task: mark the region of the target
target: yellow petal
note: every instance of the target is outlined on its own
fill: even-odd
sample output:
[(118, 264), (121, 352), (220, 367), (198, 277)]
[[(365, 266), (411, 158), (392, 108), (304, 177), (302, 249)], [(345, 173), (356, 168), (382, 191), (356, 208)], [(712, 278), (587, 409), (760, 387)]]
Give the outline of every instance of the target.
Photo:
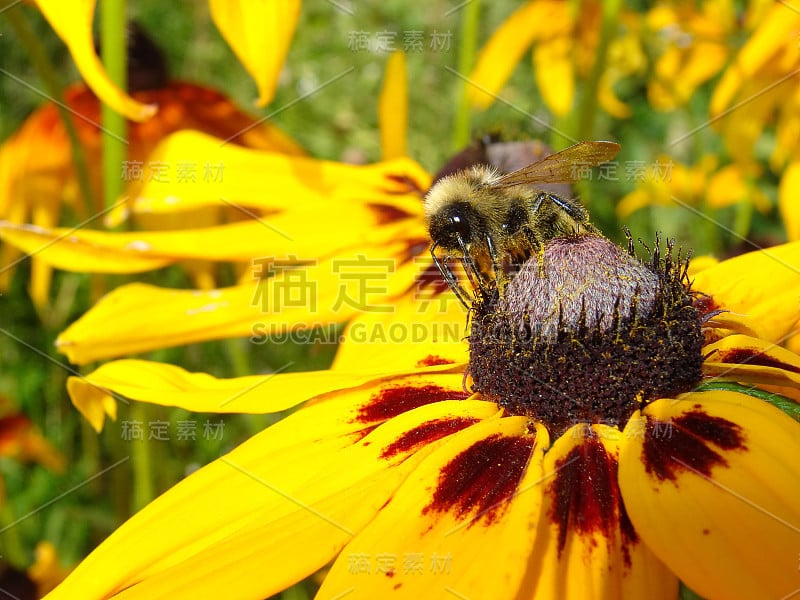
[(408, 368), (444, 364), (462, 363), (468, 360), (467, 347), (465, 341), (467, 312), (443, 281), (439, 272), (428, 256), (415, 261), (418, 267), (412, 283), (402, 296), (393, 299), (393, 311), (370, 311), (360, 314), (350, 321), (342, 335), (343, 342), (337, 353), (334, 365), (336, 369), (353, 370), (377, 367), (381, 365), (397, 368)]
[(488, 108), (492, 103), (520, 60), (523, 54), (531, 45), (533, 41), (544, 34), (549, 34), (555, 28), (563, 28), (570, 23), (568, 8), (564, 2), (545, 0), (545, 1), (528, 1), (515, 11), (494, 33), (486, 45), (480, 52), (475, 66), (468, 77), (471, 84), (467, 88), (467, 97), (471, 105), (481, 109)]
[[(403, 206), (395, 200), (391, 203), (352, 203), (347, 212), (353, 223), (363, 227), (361, 231), (354, 229), (348, 236), (339, 228), (330, 226), (341, 216), (342, 206), (332, 202), (311, 210), (301, 207), (295, 210), (216, 227), (201, 227), (169, 231), (113, 232), (21, 225), (0, 221), (0, 239), (57, 268), (78, 272), (132, 273), (153, 270), (178, 261), (193, 260), (250, 262), (272, 257), (276, 260), (293, 256), (301, 259), (323, 259), (357, 242), (376, 244), (409, 236), (424, 238), (427, 234), (422, 220), (405, 208), (419, 211), (419, 206)], [(395, 222), (383, 222), (385, 211), (394, 211), (398, 216)]]
[(425, 459), (374, 520), (346, 546), (326, 577), (317, 597), (389, 598), (395, 595), (417, 598), (469, 597), (474, 598), (508, 598), (514, 596), (524, 572), (534, 540), (529, 531), (530, 524), (536, 519), (541, 501), (541, 472), (542, 452), (548, 441), (546, 431), (538, 425), (534, 435), (528, 431), (528, 420), (522, 416), (484, 421), (453, 435)]
[(759, 383), (800, 388), (800, 358), (792, 352), (772, 343), (745, 335), (738, 334), (727, 336), (716, 342), (703, 347), (703, 353), (707, 357), (703, 365), (704, 374), (718, 379), (746, 383)]
[(383, 83), (378, 102), (378, 117), (380, 126), (381, 144), (381, 157), (386, 160), (407, 156), (408, 102), (408, 86), (406, 60), (405, 54), (401, 51), (395, 51), (388, 59)]
[(558, 439), (545, 456), (544, 467), (545, 497), (536, 537), (531, 571), (526, 578), (531, 591), (526, 597), (575, 599), (592, 598), (676, 598), (678, 579), (656, 558), (640, 538), (628, 519), (617, 482), (618, 456), (623, 434), (616, 428), (600, 425), (587, 426), (579, 425), (573, 427)]
[[(117, 235), (132, 239), (130, 234), (114, 234), (84, 230), (72, 230), (64, 228), (47, 229), (31, 225), (18, 225), (0, 220), (0, 239), (57, 268), (81, 272), (132, 273), (156, 269), (174, 262), (168, 258), (154, 256), (148, 251), (120, 239)], [(116, 248), (109, 248), (91, 240), (105, 238), (120, 242)]]
[(92, 0), (77, 0), (73, 2), (63, 2), (56, 0), (36, 0), (37, 5), (54, 30), (67, 46), (79, 71), (87, 84), (103, 102), (116, 111), (135, 121), (143, 121), (151, 117), (157, 110), (156, 105), (146, 105), (135, 101), (112, 83), (102, 66), (101, 61), (95, 53), (92, 36), (92, 24), (96, 2)]
[[(422, 459), (456, 431), (499, 414), (496, 404), (477, 401), (439, 401), (435, 394), (432, 403), (397, 409), (394, 417), (375, 429), (355, 417), (373, 395), (370, 389), (341, 394), (298, 411), (178, 484), (125, 523), (79, 566), (50, 599), (67, 598), (79, 593), (81, 598), (103, 598), (121, 589), (120, 598), (259, 597), (270, 596), (322, 567), (385, 505), (395, 490)], [(124, 552), (127, 560), (119, 562), (120, 553)]]
[[(316, 395), (329, 391), (357, 386), (390, 373), (388, 369), (372, 371), (342, 372), (321, 371), (259, 375), (225, 379), (219, 379), (205, 373), (190, 373), (177, 366), (147, 361), (129, 359), (106, 363), (87, 376), (69, 377), (66, 387), (74, 404), (97, 431), (102, 430), (105, 415), (116, 418), (115, 394), (136, 401), (178, 407), (197, 412), (263, 414), (278, 412), (292, 407)], [(448, 380), (455, 389), (461, 390), (463, 386), (463, 375), (459, 373)], [(450, 365), (430, 367), (428, 371), (453, 370)]]
[[(375, 203), (392, 202), (398, 195), (423, 193), (430, 185), (430, 176), (413, 160), (406, 158), (364, 166), (358, 166), (244, 148), (199, 132), (186, 130), (166, 137), (150, 155), (141, 181), (134, 181), (126, 192), (132, 199), (132, 211), (137, 212), (173, 212), (211, 205), (252, 207), (272, 211), (293, 207), (312, 208), (324, 203), (368, 200)], [(160, 166), (187, 163), (197, 164), (202, 172), (192, 181), (178, 181), (174, 178), (157, 176)], [(255, 177), (253, 173), (269, 173), (269, 178)], [(421, 214), (421, 204), (417, 195), (417, 214)]]
[(617, 97), (613, 89), (613, 82), (608, 72), (605, 72), (601, 77), (598, 92), (598, 99), (601, 106), (611, 115), (619, 119), (629, 118), (632, 113), (631, 108)]
[(796, 328), (800, 304), (800, 241), (748, 253), (724, 261), (695, 275), (693, 289), (710, 295), (716, 308), (732, 311), (760, 338), (777, 343)]
[(783, 45), (789, 43), (800, 22), (800, 15), (790, 7), (777, 2), (738, 54), (733, 64), (728, 67), (717, 85), (711, 98), (710, 109), (712, 116), (719, 115), (729, 106), (746, 81), (765, 65)]
[(289, 49), (299, 16), (301, 4), (300, 0), (209, 0), (212, 18), (223, 36), (245, 68), (255, 81), (259, 92), (258, 105), (264, 106), (273, 100), (279, 75)]
[(778, 193), (779, 199), (779, 207), (781, 215), (781, 219), (786, 229), (788, 239), (793, 241), (800, 239), (800, 204), (797, 199), (800, 199), (800, 162), (792, 162), (786, 168), (781, 176)]
[(104, 296), (92, 309), (71, 325), (56, 339), (56, 346), (75, 363), (82, 364), (94, 360), (212, 339), (247, 336), (253, 345), (264, 345), (277, 335), (277, 343), (292, 341), (305, 344), (335, 344), (339, 342), (339, 331), (335, 324), (348, 320), (359, 312), (393, 311), (393, 300), (412, 286), (416, 270), (412, 262), (398, 260), (396, 253), (408, 248), (406, 241), (401, 239), (385, 244), (356, 246), (349, 252), (320, 260), (288, 256), (276, 260), (269, 257), (257, 260), (248, 282), (240, 285), (204, 291), (167, 289), (139, 283), (125, 285)]
[(575, 91), (574, 72), (571, 54), (574, 41), (569, 37), (563, 35), (539, 42), (534, 49), (533, 58), (535, 74), (538, 87), (544, 101), (555, 115), (564, 116), (572, 109)]
[(689, 393), (678, 400), (658, 400), (630, 421), (620, 455), (620, 484), (630, 518), (643, 540), (689, 587), (705, 598), (726, 598), (787, 597), (800, 588), (800, 572), (797, 568), (797, 549), (800, 544), (800, 477), (795, 463), (800, 449), (800, 425), (769, 404), (734, 392)]

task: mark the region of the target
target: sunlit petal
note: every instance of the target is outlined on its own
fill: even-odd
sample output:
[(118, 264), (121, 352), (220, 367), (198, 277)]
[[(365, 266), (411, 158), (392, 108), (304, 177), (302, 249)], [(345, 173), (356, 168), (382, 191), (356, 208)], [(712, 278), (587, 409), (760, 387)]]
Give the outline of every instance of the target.
[(734, 257), (696, 274), (694, 280), (693, 289), (710, 295), (716, 308), (733, 311), (761, 338), (770, 341), (779, 341), (796, 329), (800, 312), (800, 242), (793, 242)]
[(301, 4), (300, 0), (208, 0), (212, 17), (216, 25), (243, 65), (255, 81), (259, 92), (258, 105), (264, 106), (273, 100), (279, 74), (285, 60), (299, 17)]
[(704, 353), (707, 357), (703, 367), (704, 373), (717, 379), (796, 387), (800, 389), (800, 357), (778, 345), (750, 336), (737, 334), (724, 337), (720, 340), (704, 347)]
[[(237, 206), (262, 209), (270, 211), (303, 206), (310, 208), (321, 203), (360, 202), (392, 202), (397, 196), (427, 190), (430, 184), (430, 176), (413, 160), (406, 158), (365, 166), (361, 166), (247, 149), (195, 131), (181, 131), (166, 138), (151, 154), (141, 181), (134, 181), (126, 192), (132, 199), (130, 208), (135, 212), (172, 212), (210, 205)], [(193, 181), (168, 181), (152, 176), (153, 165), (174, 164), (187, 161), (200, 166), (204, 173)], [(268, 182), (253, 173), (269, 173)], [(421, 214), (421, 204), (417, 198), (417, 214)]]
[(796, 468), (796, 458), (800, 452), (800, 425), (769, 404), (732, 392), (690, 393), (678, 400), (659, 400), (643, 410), (644, 426), (640, 425), (636, 416), (626, 430), (626, 441), (620, 453), (620, 481), (625, 503), (634, 526), (646, 543), (686, 584), (703, 597), (724, 598), (787, 597), (800, 588), (800, 573), (797, 568), (797, 548), (800, 543), (800, 477)]
[(77, 0), (73, 2), (64, 2), (57, 0), (36, 0), (37, 5), (55, 31), (67, 46), (79, 71), (89, 87), (110, 107), (134, 121), (144, 121), (153, 115), (158, 108), (154, 105), (142, 104), (134, 100), (111, 82), (95, 52), (92, 35), (92, 25), (96, 0)]
[[(106, 597), (109, 593), (125, 589), (120, 598), (192, 598), (200, 588), (219, 597), (267, 597), (319, 569), (385, 505), (398, 485), (424, 456), (436, 448), (441, 438), (499, 413), (494, 403), (444, 400), (434, 394), (427, 405), (421, 397), (417, 409), (395, 410), (397, 416), (378, 427), (363, 416), (381, 389), (367, 388), (334, 396), (291, 415), (181, 482), (123, 525), (82, 564), (51, 599), (66, 597), (79, 590), (82, 598)], [(410, 432), (427, 431), (426, 444), (410, 443), (419, 437)], [(122, 551), (127, 556), (123, 567), (118, 562)], [(173, 511), (180, 510), (183, 517), (176, 521)], [(386, 385), (393, 390), (402, 381)]]
[[(317, 598), (335, 598), (349, 591), (354, 598), (381, 598), (400, 593), (405, 597), (436, 598), (461, 595), (478, 598), (512, 597), (520, 582), (534, 539), (528, 533), (531, 523), (535, 522), (541, 501), (541, 454), (548, 441), (547, 432), (539, 425), (534, 434), (529, 433), (527, 419), (519, 416), (481, 423), (454, 435), (424, 461), (368, 527), (347, 545), (327, 576)], [(366, 558), (371, 568), (369, 572), (352, 567), (355, 561)]]
[(628, 519), (617, 482), (618, 457), (623, 435), (618, 429), (602, 425), (588, 426), (577, 425), (570, 429), (555, 442), (545, 457), (544, 474), (545, 499), (537, 531), (531, 571), (526, 578), (532, 597), (544, 599), (551, 598), (577, 599), (590, 598), (675, 598), (678, 582), (674, 575), (656, 558), (639, 537)]

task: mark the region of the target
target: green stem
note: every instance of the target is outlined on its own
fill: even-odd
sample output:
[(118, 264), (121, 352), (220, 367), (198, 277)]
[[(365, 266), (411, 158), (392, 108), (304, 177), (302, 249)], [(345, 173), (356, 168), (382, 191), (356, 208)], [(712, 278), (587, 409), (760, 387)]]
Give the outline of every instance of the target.
[(748, 238), (750, 231), (754, 209), (753, 202), (742, 201), (735, 206), (733, 230), (736, 235), (741, 239)]
[[(101, 116), (103, 128), (103, 158), (102, 162), (104, 205), (108, 207), (112, 206), (122, 194), (124, 185), (122, 170), (127, 154), (127, 145), (124, 141), (127, 134), (127, 122), (125, 117), (103, 103)], [(125, 0), (115, 0), (101, 4), (101, 49), (103, 65), (112, 82), (124, 91), (127, 87), (126, 4)]]
[(19, 568), (24, 568), (30, 564), (30, 558), (26, 553), (22, 537), (20, 524), (16, 518), (10, 502), (5, 501), (0, 504), (0, 524), (3, 528), (2, 540), (3, 558), (12, 564)]
[[(462, 19), (458, 55), (458, 72), (466, 76), (471, 70), (475, 62), (480, 11), (480, 0), (473, 0), (462, 9)], [(467, 81), (459, 80), (457, 90), (456, 111), (454, 127), (454, 150), (458, 151), (468, 145), (472, 138), (471, 123), (471, 110), (467, 98)]]
[(594, 138), (594, 127), (598, 104), (598, 93), (600, 81), (606, 66), (606, 62), (608, 47), (614, 35), (617, 25), (617, 18), (622, 3), (621, 0), (609, 0), (602, 3), (602, 19), (599, 42), (595, 53), (596, 57), (592, 69), (586, 82), (579, 112), (580, 116), (578, 132), (578, 139), (589, 140)]
[(132, 402), (130, 416), (131, 421), (140, 423), (144, 433), (143, 440), (132, 440), (131, 445), (132, 466), (133, 474), (133, 508), (134, 512), (139, 510), (149, 503), (155, 496), (154, 474), (152, 468), (152, 442), (149, 438), (150, 424), (152, 420), (150, 406), (140, 402)]
[(93, 214), (96, 210), (88, 172), (88, 167), (85, 154), (73, 122), (73, 118), (63, 101), (64, 97), (63, 88), (57, 72), (49, 58), (44, 46), (34, 32), (18, 3), (11, 0), (0, 0), (0, 7), (30, 59), (49, 96), (55, 103), (70, 143), (72, 159), (80, 192), (86, 208), (87, 214)]

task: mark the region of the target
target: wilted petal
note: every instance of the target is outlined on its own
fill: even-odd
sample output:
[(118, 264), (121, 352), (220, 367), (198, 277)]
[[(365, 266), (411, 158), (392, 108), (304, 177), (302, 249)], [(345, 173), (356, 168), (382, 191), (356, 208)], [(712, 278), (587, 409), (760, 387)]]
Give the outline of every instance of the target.
[(96, 0), (77, 0), (70, 2), (55, 0), (36, 0), (37, 5), (55, 31), (67, 46), (79, 71), (89, 87), (95, 92), (100, 99), (116, 111), (135, 121), (144, 121), (153, 115), (158, 108), (154, 105), (148, 105), (137, 102), (113, 84), (106, 73), (94, 49), (92, 34), (92, 25)]
[(220, 31), (240, 61), (256, 82), (259, 93), (258, 106), (264, 106), (273, 100), (279, 74), (285, 60), (298, 21), (301, 4), (300, 0), (209, 0), (212, 18)]
[(800, 477), (795, 463), (800, 451), (800, 425), (769, 404), (735, 392), (719, 391), (687, 394), (678, 400), (655, 401), (630, 421), (620, 455), (620, 482), (626, 507), (639, 536), (693, 590), (705, 598), (746, 599), (761, 597), (786, 598), (800, 589), (800, 572), (797, 568), (797, 549), (800, 545)]

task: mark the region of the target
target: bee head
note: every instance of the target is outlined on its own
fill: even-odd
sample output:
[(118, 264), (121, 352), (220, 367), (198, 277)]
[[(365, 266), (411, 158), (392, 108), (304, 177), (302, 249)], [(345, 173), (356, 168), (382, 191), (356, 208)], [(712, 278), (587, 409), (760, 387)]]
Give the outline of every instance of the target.
[(465, 201), (455, 201), (442, 206), (429, 219), (429, 232), (432, 239), (445, 249), (452, 251), (462, 251), (462, 244), (470, 246), (483, 240), (481, 232), (485, 231), (486, 226), (477, 210), (469, 203)]

